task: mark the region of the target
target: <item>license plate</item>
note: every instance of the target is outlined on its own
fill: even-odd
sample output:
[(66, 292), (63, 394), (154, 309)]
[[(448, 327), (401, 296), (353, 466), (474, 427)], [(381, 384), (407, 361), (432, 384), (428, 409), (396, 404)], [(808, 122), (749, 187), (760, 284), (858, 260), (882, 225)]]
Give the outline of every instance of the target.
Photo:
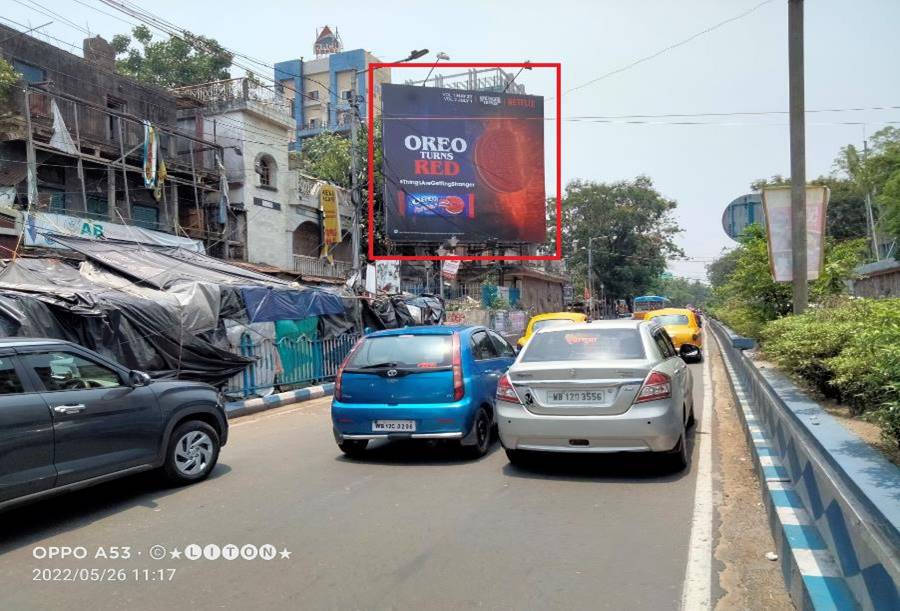
[(595, 391), (547, 391), (547, 403), (562, 404), (606, 404), (611, 402), (615, 397), (615, 389), (604, 389)]
[(372, 424), (372, 428), (373, 432), (414, 432), (416, 429), (416, 424), (414, 420), (375, 420)]

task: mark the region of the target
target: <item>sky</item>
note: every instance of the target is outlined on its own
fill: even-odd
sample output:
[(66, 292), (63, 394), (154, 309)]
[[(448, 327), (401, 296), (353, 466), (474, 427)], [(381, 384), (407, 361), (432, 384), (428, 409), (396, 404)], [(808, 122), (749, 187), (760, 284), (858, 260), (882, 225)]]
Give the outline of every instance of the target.
[[(782, 114), (682, 117), (659, 117), (676, 114), (784, 112), (788, 109), (787, 0), (719, 0), (607, 0), (402, 2), (242, 0), (158, 0), (136, 3), (193, 32), (213, 37), (225, 46), (268, 63), (311, 56), (317, 27), (337, 26), (346, 49), (366, 48), (385, 61), (399, 60), (415, 49), (442, 51), (458, 62), (527, 61), (562, 63), (562, 183), (575, 179), (613, 181), (648, 175), (663, 195), (678, 202), (676, 217), (684, 231), (676, 239), (690, 260), (669, 262), (669, 269), (677, 276), (704, 280), (706, 263), (736, 244), (725, 235), (720, 221), (724, 208), (756, 179), (789, 172), (788, 118)], [(900, 35), (900, 0), (810, 0), (806, 3), (806, 105), (808, 110), (900, 107)], [(79, 46), (85, 33), (57, 16), (39, 13), (38, 4), (107, 39), (130, 28), (121, 15), (98, 0), (0, 0), (1, 17), (33, 26), (54, 21), (40, 31)], [(862, 145), (862, 140), (888, 124), (900, 125), (900, 109), (807, 113), (807, 178), (830, 173), (837, 151), (847, 144)], [(519, 76), (529, 94), (555, 96), (553, 74), (537, 69)], [(552, 125), (547, 121), (546, 146), (548, 193), (553, 192), (555, 156)], [(654, 114), (651, 118), (586, 120), (582, 117), (616, 117)], [(759, 6), (747, 15), (708, 32), (700, 32)], [(662, 51), (659, 55), (628, 68), (634, 62)], [(683, 45), (668, 48), (697, 34), (701, 34)], [(556, 116), (549, 100), (546, 116)], [(401, 83), (405, 74), (392, 77)]]

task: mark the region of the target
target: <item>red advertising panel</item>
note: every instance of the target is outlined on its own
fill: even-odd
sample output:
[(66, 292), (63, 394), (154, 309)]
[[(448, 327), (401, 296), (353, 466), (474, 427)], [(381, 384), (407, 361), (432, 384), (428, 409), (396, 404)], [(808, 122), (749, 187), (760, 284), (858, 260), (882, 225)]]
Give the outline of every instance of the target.
[(507, 242), (543, 243), (546, 239), (544, 167), (544, 110), (542, 97), (509, 93), (384, 84), (382, 88), (383, 164), (386, 233), (393, 242), (441, 242), (453, 236), (462, 242), (474, 243)]

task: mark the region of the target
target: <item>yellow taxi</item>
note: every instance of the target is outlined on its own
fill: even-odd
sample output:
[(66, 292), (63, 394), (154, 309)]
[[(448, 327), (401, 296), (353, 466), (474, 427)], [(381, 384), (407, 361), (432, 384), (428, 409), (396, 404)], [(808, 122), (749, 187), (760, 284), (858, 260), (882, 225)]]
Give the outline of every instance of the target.
[(543, 328), (568, 324), (585, 322), (587, 318), (586, 314), (574, 312), (557, 312), (553, 313), (546, 313), (534, 316), (530, 319), (526, 328), (524, 336), (519, 339), (517, 344), (519, 348), (523, 347), (530, 338), (533, 333)]
[(664, 327), (676, 348), (684, 360), (698, 362), (702, 360), (702, 335), (696, 314), (691, 309), (681, 308), (666, 308), (646, 312), (645, 320), (654, 321)]

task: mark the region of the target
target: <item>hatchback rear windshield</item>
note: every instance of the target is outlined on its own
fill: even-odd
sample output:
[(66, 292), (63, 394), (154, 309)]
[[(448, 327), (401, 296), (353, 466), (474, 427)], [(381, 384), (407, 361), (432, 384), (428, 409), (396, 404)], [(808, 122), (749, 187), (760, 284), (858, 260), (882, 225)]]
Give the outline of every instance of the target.
[(568, 331), (560, 329), (549, 331), (535, 335), (529, 343), (522, 357), (522, 362), (592, 360), (645, 359), (645, 354), (639, 330), (633, 329), (581, 329)]
[(347, 365), (348, 369), (373, 368), (378, 366), (422, 369), (447, 366), (451, 365), (451, 337), (446, 335), (413, 335), (409, 334), (367, 338), (355, 353)]
[(671, 325), (685, 325), (689, 324), (689, 318), (685, 315), (674, 315), (663, 315), (651, 317), (652, 320), (664, 326)]
[(545, 320), (536, 321), (533, 325), (533, 332), (536, 332), (541, 329), (557, 327), (573, 324), (573, 321), (569, 319), (543, 319)]

